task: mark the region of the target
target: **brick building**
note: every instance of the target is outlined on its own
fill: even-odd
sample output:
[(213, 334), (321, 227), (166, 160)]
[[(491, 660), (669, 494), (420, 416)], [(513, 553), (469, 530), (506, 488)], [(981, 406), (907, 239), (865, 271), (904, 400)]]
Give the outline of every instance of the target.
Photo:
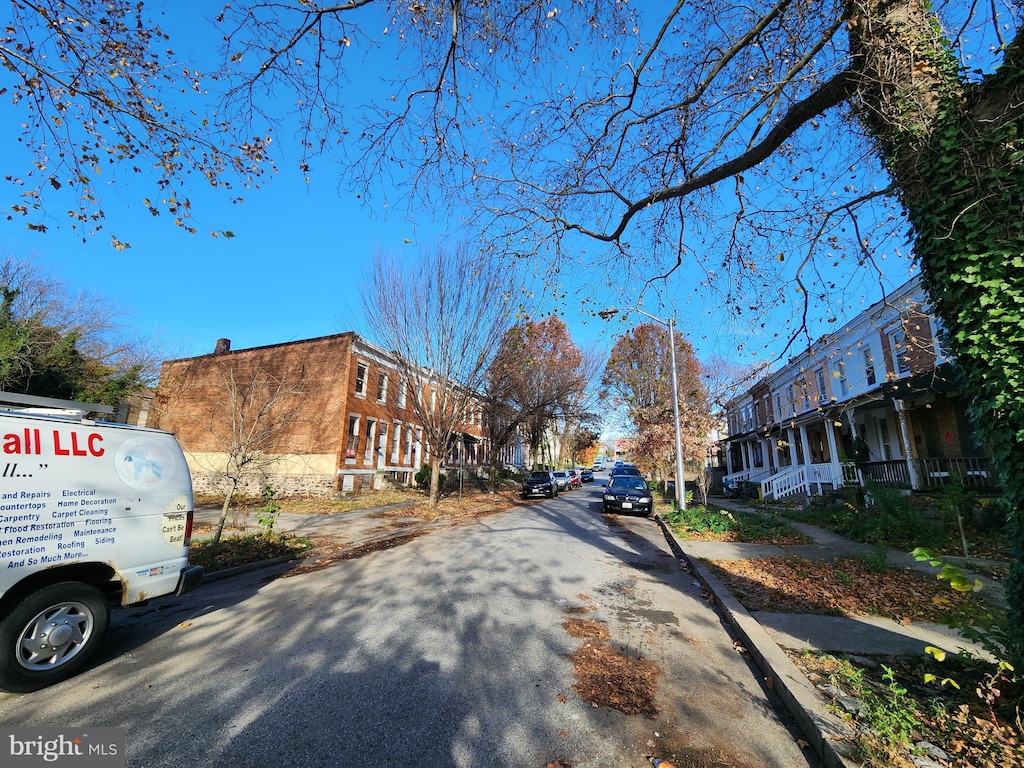
[[(219, 340), (213, 354), (164, 362), (150, 420), (153, 426), (173, 432), (184, 449), (197, 492), (222, 489), (229, 460), (245, 465), (240, 491), (255, 496), (267, 481), (281, 494), (326, 495), (412, 482), (414, 474), (429, 458), (420, 427), (410, 405), (414, 393), (393, 356), (350, 331), (318, 338), (232, 351), (228, 340)], [(474, 471), (486, 465), (488, 445), (478, 408), (474, 408), (461, 428), (460, 438), (449, 449), (446, 464)]]

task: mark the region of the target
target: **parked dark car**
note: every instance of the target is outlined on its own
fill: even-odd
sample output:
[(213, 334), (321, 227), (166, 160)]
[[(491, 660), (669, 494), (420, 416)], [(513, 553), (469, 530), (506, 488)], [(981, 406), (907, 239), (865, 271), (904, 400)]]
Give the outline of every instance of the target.
[(620, 465), (613, 468), (609, 474), (609, 478), (613, 478), (619, 476), (625, 476), (642, 477), (642, 474), (636, 466), (630, 465)]
[(533, 471), (524, 481), (521, 493), (523, 499), (535, 496), (541, 496), (549, 498), (553, 498), (557, 496), (558, 492), (558, 487), (557, 482), (552, 472), (548, 471)]
[(585, 469), (580, 472), (580, 476), (581, 482), (587, 483), (588, 482), (593, 482), (594, 478), (594, 474), (592, 470)]
[(618, 512), (635, 513), (650, 516), (653, 511), (653, 498), (651, 489), (642, 477), (630, 475), (620, 475), (610, 479), (603, 495), (603, 512)]

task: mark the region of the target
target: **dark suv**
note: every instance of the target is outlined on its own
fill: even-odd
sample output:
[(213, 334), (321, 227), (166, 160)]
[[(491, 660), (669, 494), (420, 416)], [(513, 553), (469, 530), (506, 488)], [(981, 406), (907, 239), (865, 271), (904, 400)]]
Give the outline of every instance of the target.
[(525, 499), (534, 496), (541, 496), (551, 498), (555, 498), (558, 494), (557, 482), (552, 472), (548, 471), (533, 471), (524, 481), (521, 493), (521, 497)]

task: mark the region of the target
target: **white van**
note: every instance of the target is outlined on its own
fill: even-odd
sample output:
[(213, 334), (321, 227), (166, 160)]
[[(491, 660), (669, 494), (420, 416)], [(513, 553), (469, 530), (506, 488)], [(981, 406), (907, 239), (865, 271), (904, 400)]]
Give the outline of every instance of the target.
[(14, 693), (37, 690), (74, 675), (94, 652), (107, 626), (110, 606), (136, 604), (158, 596), (183, 593), (198, 587), (204, 570), (187, 562), (193, 515), (191, 479), (182, 452), (172, 434), (156, 430), (95, 421), (84, 416), (102, 408), (54, 400), (62, 407), (31, 408), (42, 399), (0, 393), (0, 674), (0, 689)]

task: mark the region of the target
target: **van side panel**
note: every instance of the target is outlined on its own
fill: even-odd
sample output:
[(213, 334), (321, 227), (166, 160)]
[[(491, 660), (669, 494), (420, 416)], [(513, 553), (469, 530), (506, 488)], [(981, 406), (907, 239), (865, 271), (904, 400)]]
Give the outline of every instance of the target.
[(181, 571), (187, 565), (186, 523), (193, 506), (192, 486), (184, 457), (173, 436), (165, 432), (108, 424), (71, 421), (64, 419), (2, 414), (0, 418), (0, 594), (31, 573), (74, 563), (99, 562), (113, 566), (122, 585), (122, 603), (129, 604), (175, 591)]

